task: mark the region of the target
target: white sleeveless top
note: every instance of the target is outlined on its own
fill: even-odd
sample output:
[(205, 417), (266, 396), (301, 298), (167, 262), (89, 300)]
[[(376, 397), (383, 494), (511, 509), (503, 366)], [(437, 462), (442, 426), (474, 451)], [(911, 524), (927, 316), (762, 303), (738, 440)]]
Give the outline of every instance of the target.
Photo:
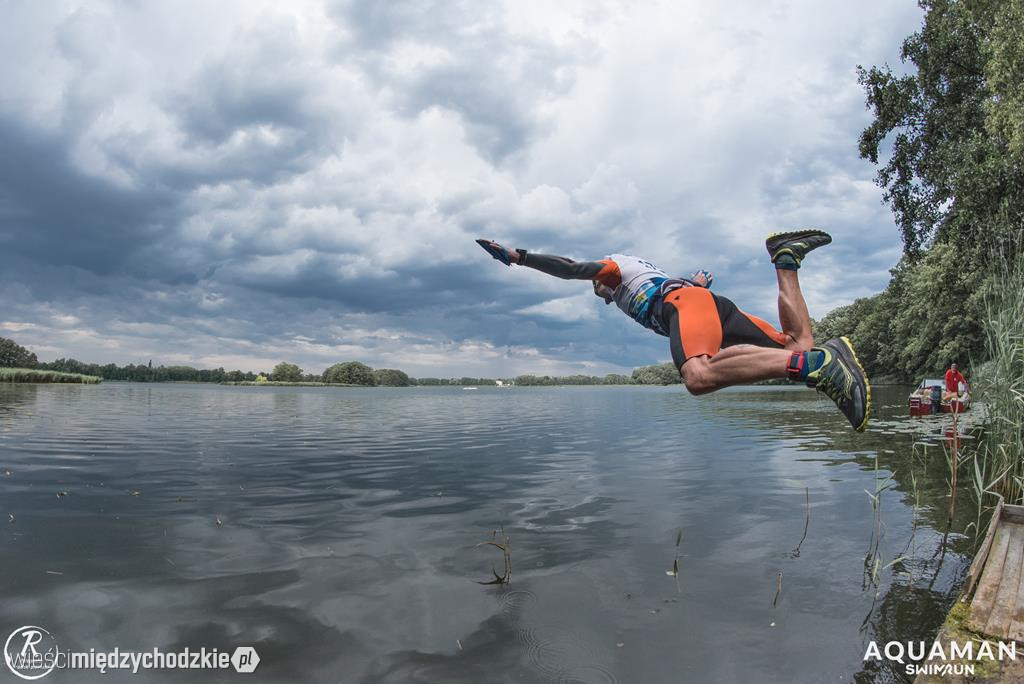
[(631, 255), (613, 254), (605, 258), (617, 264), (622, 281), (614, 290), (613, 297), (618, 307), (629, 316), (646, 327), (651, 327), (651, 307), (662, 283), (671, 277), (668, 274), (647, 261)]

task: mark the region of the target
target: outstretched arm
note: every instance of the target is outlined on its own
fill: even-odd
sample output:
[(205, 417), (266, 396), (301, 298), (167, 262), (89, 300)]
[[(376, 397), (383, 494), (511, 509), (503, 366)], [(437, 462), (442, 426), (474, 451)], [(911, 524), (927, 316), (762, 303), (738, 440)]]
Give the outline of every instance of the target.
[(515, 264), (529, 267), (547, 274), (564, 279), (583, 280), (592, 280), (594, 293), (608, 304), (612, 303), (614, 290), (622, 282), (618, 265), (610, 260), (577, 262), (564, 257), (533, 253), (529, 253), (525, 250), (508, 249), (490, 240), (478, 239), (477, 243), (494, 258), (507, 265)]
[(535, 253), (529, 253), (522, 250), (513, 250), (516, 257), (513, 262), (519, 265), (529, 267), (547, 274), (564, 279), (583, 280), (596, 280), (604, 272), (609, 272), (611, 262), (603, 261), (585, 261), (577, 262), (564, 257)]
[(476, 240), (480, 245), (497, 259), (522, 266), (526, 266), (553, 276), (564, 279), (583, 280), (603, 280), (610, 279), (613, 272), (617, 275), (617, 267), (613, 261), (585, 261), (577, 262), (567, 258), (506, 248), (492, 241), (484, 240)]

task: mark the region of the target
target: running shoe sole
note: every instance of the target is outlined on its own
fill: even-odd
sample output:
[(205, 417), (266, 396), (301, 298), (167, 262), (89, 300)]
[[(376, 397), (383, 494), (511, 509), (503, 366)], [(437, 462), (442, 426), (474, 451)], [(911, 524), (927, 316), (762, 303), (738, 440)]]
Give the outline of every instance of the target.
[(837, 348), (840, 358), (844, 360), (848, 366), (857, 368), (864, 380), (865, 394), (865, 411), (863, 419), (859, 425), (853, 427), (856, 432), (863, 432), (867, 425), (870, 417), (871, 409), (871, 388), (869, 379), (867, 374), (859, 360), (851, 342), (847, 336), (842, 336), (839, 338), (844, 344)]
[[(765, 245), (773, 263), (785, 250), (789, 250), (799, 263), (811, 250), (832, 243), (832, 238), (827, 232), (815, 229), (774, 233), (766, 238)], [(801, 244), (802, 253), (797, 254), (786, 244), (795, 242), (802, 243), (815, 238), (825, 238), (817, 244)]]

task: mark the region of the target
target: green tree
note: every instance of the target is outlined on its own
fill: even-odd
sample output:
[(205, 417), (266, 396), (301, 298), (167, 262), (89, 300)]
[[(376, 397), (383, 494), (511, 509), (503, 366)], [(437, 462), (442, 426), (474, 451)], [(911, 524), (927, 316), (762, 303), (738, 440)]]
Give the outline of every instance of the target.
[(35, 354), (20, 346), (12, 340), (0, 337), (0, 367), (35, 368), (38, 364), (38, 360)]
[(860, 155), (877, 164), (885, 141), (891, 141), (892, 150), (876, 177), (900, 227), (908, 257), (914, 263), (934, 239), (960, 246), (960, 267), (973, 272), (986, 270), (993, 251), (1018, 251), (1024, 208), (1024, 167), (1019, 150), (1024, 143), (1024, 109), (1024, 49), (1020, 40), (1024, 15), (1022, 0), (921, 0), (925, 15), (923, 29), (904, 40), (900, 56), (915, 67), (911, 74), (895, 75), (888, 67), (857, 70), (875, 120), (860, 134)]
[(326, 369), (323, 374), (323, 381), (330, 383), (351, 384), (367, 386), (375, 386), (376, 382), (373, 370), (368, 366), (359, 362), (353, 361), (334, 364)]
[(632, 381), (637, 384), (646, 384), (661, 385), (678, 384), (681, 382), (681, 378), (673, 363), (662, 363), (643, 367), (635, 369), (632, 374)]
[[(1024, 0), (920, 0), (925, 14), (922, 29), (904, 40), (900, 56), (911, 68), (907, 74), (895, 74), (889, 67), (857, 68), (874, 121), (860, 135), (860, 156), (880, 165), (877, 179), (892, 210), (904, 242), (904, 257), (894, 270), (886, 292), (831, 313), (817, 325), (824, 331), (851, 334), (868, 371), (908, 379), (943, 368), (952, 358), (982, 360), (985, 353), (981, 323), (985, 315), (985, 296), (1000, 287), (990, 267), (994, 254), (1014, 258), (1021, 248), (1024, 212)], [(892, 150), (882, 159), (888, 143)]]
[(988, 59), (985, 69), (985, 74), (994, 97), (987, 102), (987, 115), (986, 124), (991, 135), (1007, 140), (1008, 148), (1018, 157), (1024, 153), (1024, 0), (1002, 0), (990, 8), (991, 20), (991, 29), (984, 48)]
[(410, 377), (402, 371), (393, 369), (377, 369), (373, 371), (376, 383), (379, 386), (404, 387), (411, 385)]
[(276, 382), (301, 382), (303, 379), (303, 371), (298, 365), (286, 362), (281, 362), (275, 366), (271, 374), (272, 380)]
[(884, 199), (890, 204), (899, 226), (907, 253), (915, 258), (956, 210), (950, 203), (958, 197), (965, 163), (971, 157), (989, 158), (996, 150), (978, 133), (984, 132), (985, 104), (989, 95), (984, 83), (983, 30), (962, 0), (921, 0), (926, 15), (922, 29), (902, 42), (901, 58), (912, 63), (917, 69), (908, 75), (895, 75), (889, 67), (858, 68), (859, 83), (865, 88), (868, 106), (876, 118), (860, 135), (859, 148), (862, 157), (878, 164), (882, 143), (891, 139), (892, 153), (879, 170), (876, 181), (885, 190)]

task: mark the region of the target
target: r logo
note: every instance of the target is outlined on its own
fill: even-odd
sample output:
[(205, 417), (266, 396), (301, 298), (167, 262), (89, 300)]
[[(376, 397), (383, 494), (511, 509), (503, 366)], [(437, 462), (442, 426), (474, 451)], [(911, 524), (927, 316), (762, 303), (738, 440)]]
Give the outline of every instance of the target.
[(14, 631), (7, 639), (4, 649), (5, 662), (13, 674), (22, 679), (31, 680), (41, 679), (50, 673), (56, 666), (59, 653), (55, 639), (47, 630), (34, 626), (23, 626)]

